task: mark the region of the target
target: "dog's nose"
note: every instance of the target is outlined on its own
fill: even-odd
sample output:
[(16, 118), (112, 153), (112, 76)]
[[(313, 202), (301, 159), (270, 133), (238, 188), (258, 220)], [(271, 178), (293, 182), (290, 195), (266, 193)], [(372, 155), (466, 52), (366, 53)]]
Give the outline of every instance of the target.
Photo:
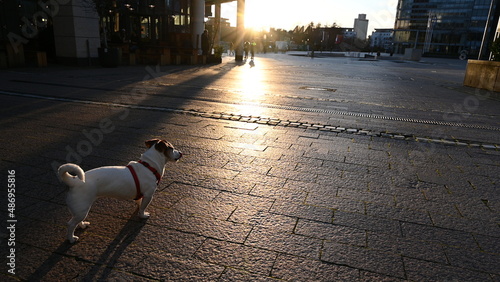
[(177, 160), (181, 159), (183, 155), (182, 152), (179, 151), (179, 157), (175, 160)]

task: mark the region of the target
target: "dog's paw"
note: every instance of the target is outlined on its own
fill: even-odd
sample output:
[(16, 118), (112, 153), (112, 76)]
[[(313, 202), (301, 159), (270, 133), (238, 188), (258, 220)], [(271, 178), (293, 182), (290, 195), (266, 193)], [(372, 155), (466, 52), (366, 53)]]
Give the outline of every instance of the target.
[(74, 243), (78, 241), (79, 239), (79, 237), (75, 236), (70, 237), (72, 238), (68, 238), (69, 243), (73, 244)]
[(90, 222), (85, 221), (81, 221), (83, 222), (80, 222), (78, 226), (82, 229), (83, 229), (87, 228), (90, 224)]
[(145, 212), (141, 214), (141, 213), (138, 214), (139, 218), (146, 219), (150, 217), (150, 213), (149, 212)]

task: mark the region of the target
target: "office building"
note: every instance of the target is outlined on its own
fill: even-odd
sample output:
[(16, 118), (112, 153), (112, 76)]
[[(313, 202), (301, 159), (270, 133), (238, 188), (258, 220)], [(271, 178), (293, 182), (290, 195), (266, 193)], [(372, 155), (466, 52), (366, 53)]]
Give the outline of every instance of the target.
[(376, 30), (372, 33), (371, 38), (370, 47), (373, 49), (382, 50), (386, 52), (391, 52), (393, 47), (392, 45), (393, 43), (393, 34), (394, 30), (392, 29), (374, 29)]
[(499, 7), (498, 0), (399, 0), (397, 9), (394, 32), (394, 44), (396, 53), (404, 53), (404, 49), (409, 48), (423, 49), (424, 54), (448, 56), (457, 56), (462, 50), (466, 50), (471, 57), (478, 55), (485, 34), (485, 42), (491, 41), (494, 34), (494, 28), (498, 21)]
[(366, 19), (366, 14), (360, 14), (359, 13), (358, 18), (355, 19), (354, 24), (354, 32), (356, 33), (356, 37), (361, 40), (366, 40), (367, 36), (369, 20)]

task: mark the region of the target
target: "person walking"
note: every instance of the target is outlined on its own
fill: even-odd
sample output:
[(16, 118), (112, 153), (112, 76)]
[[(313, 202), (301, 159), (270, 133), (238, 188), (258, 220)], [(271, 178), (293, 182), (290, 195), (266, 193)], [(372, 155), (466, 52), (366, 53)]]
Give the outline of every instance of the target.
[(209, 41), (208, 30), (205, 29), (202, 35), (201, 36), (201, 41), (202, 55), (209, 55)]
[(255, 41), (252, 41), (250, 44), (251, 59), (254, 59), (255, 55), (255, 51), (256, 45), (257, 45)]
[(249, 50), (250, 46), (250, 43), (247, 41), (244, 42), (244, 47), (245, 59), (248, 59)]

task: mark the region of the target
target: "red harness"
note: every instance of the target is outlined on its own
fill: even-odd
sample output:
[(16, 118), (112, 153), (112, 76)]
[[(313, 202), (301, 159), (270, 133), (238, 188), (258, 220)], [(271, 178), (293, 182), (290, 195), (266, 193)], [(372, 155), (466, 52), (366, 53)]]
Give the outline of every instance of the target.
[[(143, 198), (144, 197), (141, 191), (140, 187), (140, 183), (137, 175), (134, 168), (130, 165), (127, 165), (127, 167), (130, 171), (133, 177), (136, 187), (136, 198), (133, 200), (138, 200)], [(157, 186), (160, 182), (161, 178), (161, 176), (155, 168), (151, 167), (148, 163), (141, 160), (137, 161), (140, 163), (150, 170), (155, 176), (157, 180), (156, 182)]]

